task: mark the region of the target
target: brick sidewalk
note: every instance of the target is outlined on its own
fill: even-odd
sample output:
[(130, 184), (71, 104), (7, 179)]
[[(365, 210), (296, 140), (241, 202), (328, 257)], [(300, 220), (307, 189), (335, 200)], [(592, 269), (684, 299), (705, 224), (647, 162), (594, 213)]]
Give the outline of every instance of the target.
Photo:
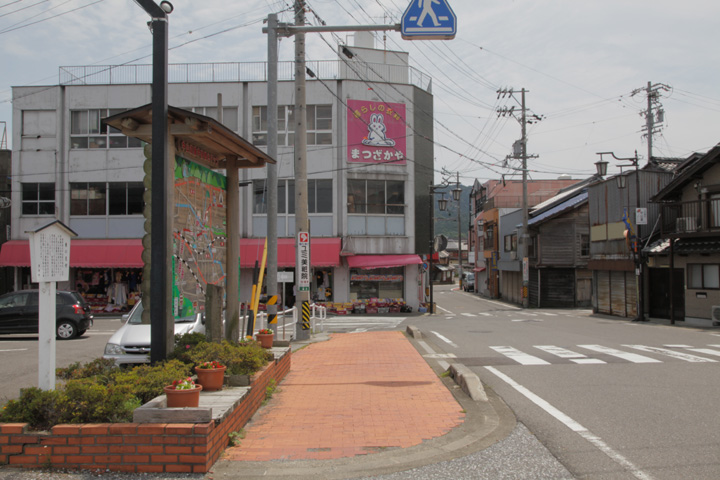
[(251, 461), (317, 459), (332, 459), (367, 454), (387, 448), (406, 448), (443, 435), (462, 423), (465, 415), (447, 388), (401, 332), (368, 332), (362, 333), (333, 335), (329, 341), (312, 344), (293, 354), (291, 370), (270, 403), (261, 409), (246, 429), (246, 435), (239, 446), (227, 448), (223, 459), (233, 461)]

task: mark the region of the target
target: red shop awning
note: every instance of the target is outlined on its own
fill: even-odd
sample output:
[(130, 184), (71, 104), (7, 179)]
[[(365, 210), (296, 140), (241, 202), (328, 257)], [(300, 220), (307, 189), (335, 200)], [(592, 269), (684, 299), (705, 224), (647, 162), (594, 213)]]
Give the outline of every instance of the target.
[(482, 272), (486, 270), (486, 267), (476, 267), (472, 270), (475, 272)]
[(364, 269), (383, 268), (388, 268), (416, 264), (423, 264), (422, 259), (417, 255), (411, 254), (413, 255), (359, 255), (346, 257), (349, 268), (360, 268)]
[[(142, 268), (144, 264), (141, 257), (143, 248), (141, 239), (71, 239), (70, 258), (70, 267), (105, 268)], [(29, 240), (12, 240), (2, 244), (0, 251), (0, 266), (27, 267), (31, 266)]]
[[(341, 238), (316, 237), (310, 239), (310, 249), (311, 265), (315, 267), (333, 266), (332, 267), (340, 266)], [(259, 265), (262, 258), (263, 249), (265, 241), (265, 238), (244, 238), (240, 240), (240, 268), (254, 268), (256, 259)], [(284, 268), (296, 266), (295, 238), (279, 238), (277, 247), (278, 267)]]

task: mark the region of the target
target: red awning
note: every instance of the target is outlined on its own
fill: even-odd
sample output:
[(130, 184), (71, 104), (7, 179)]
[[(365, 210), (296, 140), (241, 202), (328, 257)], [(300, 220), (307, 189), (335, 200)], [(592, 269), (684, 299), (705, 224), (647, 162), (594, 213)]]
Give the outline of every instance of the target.
[[(311, 265), (315, 267), (331, 266), (333, 267), (340, 266), (341, 238), (316, 237), (310, 239), (310, 249)], [(240, 240), (240, 264), (241, 268), (254, 268), (256, 259), (259, 265), (262, 258), (263, 249), (265, 238), (244, 238)], [(295, 238), (279, 238), (277, 247), (278, 267), (284, 268), (296, 266)]]
[(359, 255), (346, 257), (349, 268), (360, 268), (364, 269), (383, 268), (388, 268), (416, 264), (423, 264), (422, 259), (417, 255), (411, 254), (413, 255)]
[(476, 267), (472, 270), (475, 272), (482, 272), (486, 270), (486, 267)]
[[(141, 257), (143, 248), (141, 239), (71, 239), (70, 260), (70, 267), (107, 268), (142, 268), (144, 264)], [(30, 267), (30, 250), (28, 240), (12, 240), (2, 244), (0, 251), (0, 266)]]

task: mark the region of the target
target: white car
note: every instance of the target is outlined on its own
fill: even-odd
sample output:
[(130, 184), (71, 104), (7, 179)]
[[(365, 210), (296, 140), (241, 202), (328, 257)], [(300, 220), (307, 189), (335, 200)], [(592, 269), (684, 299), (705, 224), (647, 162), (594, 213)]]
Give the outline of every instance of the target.
[[(119, 365), (130, 365), (150, 362), (151, 331), (151, 325), (140, 323), (143, 310), (142, 301), (139, 301), (130, 312), (122, 317), (124, 323), (121, 328), (112, 335), (105, 347), (103, 358), (113, 360)], [(187, 333), (205, 333), (205, 325), (204, 314), (198, 312), (195, 316), (175, 318), (175, 335), (181, 335)]]

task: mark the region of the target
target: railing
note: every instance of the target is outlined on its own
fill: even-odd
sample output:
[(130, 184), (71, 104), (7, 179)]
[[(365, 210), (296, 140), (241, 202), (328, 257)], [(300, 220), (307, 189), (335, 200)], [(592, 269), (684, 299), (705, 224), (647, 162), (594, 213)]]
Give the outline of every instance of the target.
[(720, 234), (720, 198), (714, 198), (660, 205), (661, 211), (661, 232), (662, 236), (673, 235), (688, 236), (697, 235)]
[[(319, 80), (357, 80), (373, 82), (412, 84), (424, 90), (430, 89), (431, 77), (410, 66), (360, 62), (347, 62), (336, 60), (322, 60), (318, 61), (307, 61), (306, 65)], [(260, 82), (267, 81), (267, 62), (225, 62), (227, 63), (177, 64), (168, 64), (168, 83)], [(59, 85), (148, 84), (152, 84), (152, 65), (148, 64), (116, 65), (65, 66), (59, 67)], [(294, 79), (294, 61), (278, 62), (278, 81), (289, 81)], [(313, 79), (307, 74), (307, 79)]]
[[(293, 337), (294, 325), (298, 324), (298, 309), (294, 306), (285, 310), (278, 311), (278, 325), (270, 328), (276, 329), (277, 335), (277, 339), (282, 340), (289, 340), (290, 337)], [(327, 311), (326, 307), (313, 303), (310, 305), (311, 319), (311, 332), (315, 333), (324, 331), (324, 322), (327, 317)], [(255, 333), (259, 330), (261, 325), (267, 325), (267, 311), (259, 311), (257, 317)], [(244, 325), (247, 320), (247, 315), (241, 319)], [(290, 335), (287, 334), (287, 329), (290, 329)], [(287, 322), (289, 316), (291, 321)], [(318, 320), (320, 324), (318, 329)]]

